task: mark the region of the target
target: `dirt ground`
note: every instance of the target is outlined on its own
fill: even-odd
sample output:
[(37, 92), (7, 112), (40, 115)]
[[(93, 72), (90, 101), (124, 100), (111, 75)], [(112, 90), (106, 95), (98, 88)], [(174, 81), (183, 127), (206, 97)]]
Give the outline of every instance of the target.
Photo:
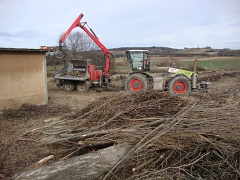
[(85, 107), (92, 102), (100, 98), (101, 97), (110, 96), (117, 93), (117, 91), (103, 91), (105, 90), (98, 91), (94, 90), (90, 90), (87, 92), (79, 92), (75, 91), (71, 92), (66, 92), (62, 90), (59, 89), (59, 87), (57, 87), (54, 78), (50, 77), (48, 79), (48, 87), (49, 105), (66, 105), (70, 107), (72, 109), (81, 109), (84, 107)]
[[(105, 97), (113, 95), (119, 93), (116, 91), (110, 91), (100, 90), (102, 91), (91, 90), (87, 92), (75, 92), (77, 91), (70, 92), (66, 92), (62, 90), (59, 90), (53, 77), (48, 77), (48, 78), (49, 105), (66, 105), (70, 107), (72, 109), (81, 109), (89, 104), (94, 101), (102, 97)], [(227, 90), (233, 85), (237, 83), (240, 83), (239, 72), (234, 73), (235, 71), (227, 71), (221, 70), (217, 72), (213, 71), (206, 72), (204, 71), (199, 73), (199, 76), (203, 78), (203, 80), (212, 82), (211, 83), (211, 92), (215, 93), (218, 92), (223, 92)], [(204, 78), (205, 76), (209, 77), (213, 77), (211, 78)]]
[[(1, 138), (0, 145), (0, 179), (13, 176), (15, 174), (31, 166), (41, 159), (49, 155), (49, 152), (44, 148), (40, 146), (33, 140), (25, 139), (24, 134), (34, 131), (35, 128), (41, 127), (52, 121), (53, 121), (67, 115), (71, 115), (100, 98), (114, 95), (118, 95), (119, 92), (115, 91), (101, 91), (91, 90), (87, 92), (66, 92), (58, 88), (53, 77), (49, 76), (48, 81), (49, 104), (44, 106), (23, 105), (20, 109), (11, 111), (12, 110), (7, 110), (0, 112), (0, 126), (1, 130), (0, 134)], [(221, 75), (212, 82), (212, 93), (222, 94), (233, 87), (236, 84), (240, 84), (239, 72), (233, 75), (227, 71), (230, 74)], [(211, 72), (209, 74), (217, 75), (217, 72)]]

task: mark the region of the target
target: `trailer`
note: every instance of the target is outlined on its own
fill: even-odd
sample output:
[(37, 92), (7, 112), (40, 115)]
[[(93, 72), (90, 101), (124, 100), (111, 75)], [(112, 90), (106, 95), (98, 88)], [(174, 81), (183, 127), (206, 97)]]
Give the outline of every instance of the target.
[(55, 79), (57, 80), (57, 84), (58, 86), (63, 88), (64, 91), (75, 91), (73, 90), (82, 91), (86, 91), (92, 86), (101, 86), (104, 81), (103, 79), (102, 81), (102, 70), (97, 70), (95, 66), (95, 65), (90, 64), (88, 61), (84, 60), (70, 60), (64, 67), (55, 74)]

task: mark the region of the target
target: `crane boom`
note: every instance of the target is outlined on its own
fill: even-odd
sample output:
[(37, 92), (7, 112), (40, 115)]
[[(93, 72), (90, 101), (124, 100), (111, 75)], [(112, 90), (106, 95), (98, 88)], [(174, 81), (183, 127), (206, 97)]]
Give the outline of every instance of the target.
[(106, 58), (105, 63), (105, 67), (103, 73), (106, 77), (109, 77), (110, 75), (109, 71), (110, 67), (111, 55), (110, 51), (103, 45), (95, 34), (92, 30), (91, 28), (87, 28), (84, 26), (88, 23), (86, 22), (80, 22), (82, 18), (84, 15), (81, 13), (78, 17), (69, 28), (63, 35), (59, 41), (59, 47), (61, 47), (62, 42), (64, 42), (65, 41), (67, 37), (74, 28), (79, 27), (85, 31), (85, 32), (98, 46), (103, 52)]

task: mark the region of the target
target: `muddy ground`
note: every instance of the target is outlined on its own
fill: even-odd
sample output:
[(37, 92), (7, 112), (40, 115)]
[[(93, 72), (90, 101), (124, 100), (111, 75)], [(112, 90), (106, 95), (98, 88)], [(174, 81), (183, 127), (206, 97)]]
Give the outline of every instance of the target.
[[(1, 139), (0, 144), (0, 178), (10, 177), (19, 172), (35, 164), (39, 160), (49, 155), (49, 151), (45, 148), (40, 146), (33, 139), (29, 139), (24, 138), (24, 135), (32, 131), (36, 128), (41, 127), (52, 121), (59, 119), (64, 116), (73, 115), (80, 110), (100, 98), (102, 102), (105, 99), (101, 97), (106, 97), (120, 94), (117, 91), (91, 90), (87, 92), (65, 92), (57, 87), (54, 79), (51, 74), (48, 79), (49, 104), (44, 106), (23, 105), (22, 107), (17, 110), (9, 110), (1, 111), (0, 118), (0, 128), (1, 130), (0, 135)], [(233, 87), (239, 87), (240, 81), (240, 72), (222, 71), (213, 71), (208, 73), (204, 72), (200, 73), (200, 77), (204, 80), (210, 80), (212, 84), (212, 88), (211, 93), (220, 95), (232, 89), (237, 97), (240, 97), (240, 90), (234, 91)], [(227, 96), (225, 100), (231, 102), (231, 96)], [(206, 78), (205, 74), (209, 74)]]

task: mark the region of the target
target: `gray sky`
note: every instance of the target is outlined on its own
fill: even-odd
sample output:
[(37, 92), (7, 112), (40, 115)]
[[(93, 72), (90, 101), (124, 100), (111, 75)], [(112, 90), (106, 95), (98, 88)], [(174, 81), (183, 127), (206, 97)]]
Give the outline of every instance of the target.
[[(39, 48), (41, 45), (54, 46), (59, 44), (57, 42), (61, 33), (65, 32), (80, 13), (84, 14), (82, 21), (87, 21), (89, 26), (91, 27), (105, 46), (109, 48), (126, 47), (132, 47), (159, 46), (176, 48), (193, 47), (201, 47), (210, 46), (213, 48), (223, 48), (240, 49), (240, 0), (141, 0), (106, 0), (102, 1), (98, 0), (39, 0), (0, 0), (0, 47), (25, 48)], [(73, 31), (83, 31), (79, 28)]]

